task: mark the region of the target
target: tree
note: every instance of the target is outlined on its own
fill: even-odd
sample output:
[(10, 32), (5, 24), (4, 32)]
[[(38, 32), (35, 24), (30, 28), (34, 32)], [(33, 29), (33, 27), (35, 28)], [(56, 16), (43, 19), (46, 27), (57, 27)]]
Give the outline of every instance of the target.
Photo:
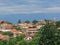
[(13, 36), (13, 33), (11, 32), (2, 32), (3, 35), (6, 35)]
[(21, 32), (21, 28), (19, 26), (15, 26), (14, 24), (13, 28), (17, 29), (15, 30), (20, 30)]
[(21, 20), (19, 18), (18, 23), (21, 23)]
[(0, 41), (0, 45), (3, 45), (3, 41), (1, 39)]
[(24, 39), (25, 35), (21, 34), (21, 35), (16, 37), (17, 41), (22, 41), (20, 40)]
[(33, 28), (36, 28), (36, 26), (33, 26)]
[(35, 24), (39, 22), (37, 20), (33, 20), (32, 23)]
[(57, 29), (54, 25), (51, 24), (47, 24), (38, 31), (40, 31), (39, 34), (39, 45), (60, 45), (60, 42), (59, 44), (60, 40), (60, 31), (58, 30)]
[(16, 41), (15, 39), (11, 39), (10, 41), (9, 39), (9, 43), (8, 41), (9, 45), (15, 45), (16, 44), (15, 40)]
[(8, 41), (6, 40), (2, 40), (3, 44), (4, 45), (8, 45)]
[(25, 40), (21, 40), (19, 44), (20, 45), (28, 45), (27, 41)]
[(6, 21), (3, 23), (11, 24), (13, 23)]
[(31, 22), (28, 20), (26, 20), (25, 23), (27, 23), (27, 24)]
[(57, 27), (60, 27), (60, 21), (57, 21), (56, 24)]

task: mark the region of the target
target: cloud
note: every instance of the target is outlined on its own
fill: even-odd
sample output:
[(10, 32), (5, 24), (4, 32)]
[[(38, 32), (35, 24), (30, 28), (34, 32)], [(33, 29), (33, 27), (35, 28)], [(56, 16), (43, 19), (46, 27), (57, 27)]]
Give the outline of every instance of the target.
[(60, 13), (60, 0), (56, 1), (58, 0), (0, 0), (0, 14), (26, 14), (39, 13)]
[(48, 13), (60, 13), (60, 7), (51, 7), (49, 8), (45, 8), (44, 7), (43, 12)]
[(22, 5), (17, 5), (19, 6), (8, 6), (0, 7), (0, 14), (4, 14), (2, 13), (7, 14), (26, 14), (39, 13), (56, 13), (60, 12), (60, 7), (55, 7), (43, 8), (39, 8), (35, 6)]

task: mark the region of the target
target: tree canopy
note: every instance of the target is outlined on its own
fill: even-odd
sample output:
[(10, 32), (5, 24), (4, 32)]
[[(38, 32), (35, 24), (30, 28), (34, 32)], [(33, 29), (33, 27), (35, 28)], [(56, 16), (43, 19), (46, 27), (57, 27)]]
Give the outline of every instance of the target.
[(51, 24), (48, 24), (46, 25), (39, 30), (40, 31), (39, 34), (39, 45), (60, 45), (59, 41), (60, 43), (60, 32), (55, 26)]
[(30, 23), (30, 21), (28, 20), (26, 20), (25, 23)]
[(57, 27), (60, 27), (60, 21), (57, 21), (56, 24)]
[(32, 23), (35, 24), (39, 22), (37, 20), (33, 20)]

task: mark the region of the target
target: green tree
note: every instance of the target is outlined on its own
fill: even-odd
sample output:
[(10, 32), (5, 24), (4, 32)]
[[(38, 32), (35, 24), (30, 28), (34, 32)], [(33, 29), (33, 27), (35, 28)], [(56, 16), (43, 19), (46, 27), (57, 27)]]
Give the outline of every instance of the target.
[(0, 41), (0, 45), (3, 45), (3, 41), (1, 39)]
[(27, 23), (27, 24), (31, 22), (28, 20), (26, 20), (25, 23)]
[(33, 28), (36, 28), (36, 26), (33, 26)]
[(21, 34), (21, 35), (16, 37), (17, 41), (20, 41), (24, 39), (25, 35)]
[(14, 39), (10, 39), (8, 42), (9, 45), (16, 45), (17, 41), (18, 42), (16, 38), (12, 38)]
[(2, 40), (3, 44), (4, 45), (8, 45), (8, 41), (6, 40)]
[(3, 23), (11, 24), (13, 23), (6, 21)]
[(39, 22), (37, 20), (33, 20), (32, 23), (35, 24)]
[(56, 24), (57, 27), (60, 27), (60, 21), (57, 21)]
[(21, 40), (19, 43), (19, 45), (27, 45), (27, 44), (26, 40)]
[(39, 45), (60, 45), (60, 42), (59, 44), (60, 40), (60, 31), (58, 30), (57, 29), (54, 25), (51, 24), (47, 24), (38, 31), (40, 31), (39, 34)]
[(13, 33), (11, 32), (4, 32), (1, 34), (6, 35), (13, 36)]
[(15, 30), (20, 30), (21, 32), (21, 28), (19, 26), (15, 26), (14, 24), (13, 28), (17, 29)]
[(19, 18), (18, 23), (21, 23), (21, 20)]

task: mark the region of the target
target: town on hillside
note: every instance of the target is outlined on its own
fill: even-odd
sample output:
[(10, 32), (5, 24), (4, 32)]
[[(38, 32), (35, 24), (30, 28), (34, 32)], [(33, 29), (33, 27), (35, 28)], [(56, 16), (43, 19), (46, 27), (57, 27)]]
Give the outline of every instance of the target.
[[(34, 38), (36, 37), (39, 38), (38, 34), (39, 35), (38, 33), (41, 28), (48, 24), (51, 24), (55, 26), (55, 28), (56, 26), (59, 31), (60, 29), (60, 24), (59, 26), (60, 22), (60, 21), (56, 21), (55, 17), (53, 20), (43, 20), (37, 21), (39, 20), (33, 20), (32, 23), (28, 20), (24, 21), (26, 22), (21, 22), (19, 19), (17, 24), (13, 24), (9, 22), (1, 20), (0, 21), (0, 38), (1, 42), (0, 40), (1, 45), (2, 45), (2, 39), (4, 41), (5, 40), (6, 41), (6, 45), (10, 45), (10, 42), (11, 44), (12, 45), (25, 45), (26, 41), (28, 42), (29, 40), (32, 44), (30, 45), (35, 45), (35, 41), (33, 44), (32, 41), (33, 40), (35, 40), (33, 39), (38, 40)], [(47, 28), (48, 30), (48, 27)], [(43, 29), (42, 28), (42, 30), (43, 30)], [(10, 41), (11, 39), (11, 42)], [(22, 42), (22, 40), (23, 40), (23, 41)], [(37, 40), (37, 42), (38, 42), (38, 41)], [(7, 44), (7, 42), (8, 42), (8, 43)], [(12, 44), (12, 42), (13, 42), (13, 43)], [(22, 44), (23, 43), (25, 44)], [(36, 44), (37, 44), (37, 43), (36, 42)]]

